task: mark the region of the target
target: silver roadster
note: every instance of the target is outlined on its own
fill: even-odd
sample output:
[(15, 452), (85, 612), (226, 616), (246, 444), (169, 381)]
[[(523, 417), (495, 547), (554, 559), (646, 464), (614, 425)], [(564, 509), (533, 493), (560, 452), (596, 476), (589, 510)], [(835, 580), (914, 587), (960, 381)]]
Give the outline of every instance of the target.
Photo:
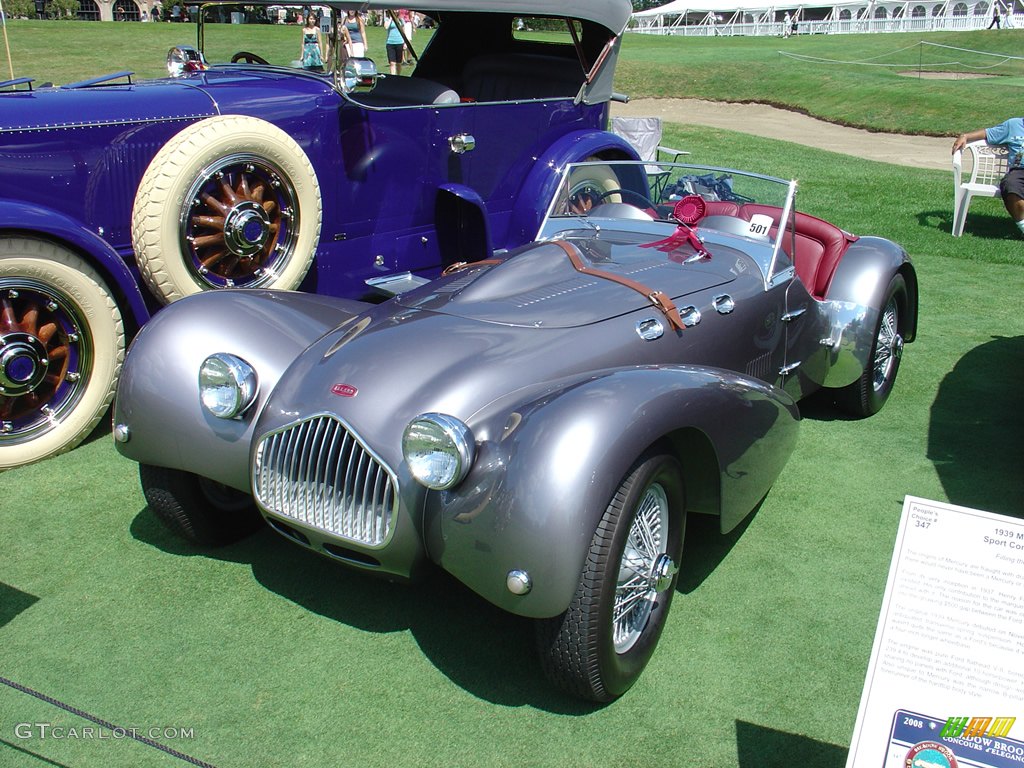
[(293, 542), (358, 569), (406, 579), (432, 562), (502, 609), (535, 619), (542, 666), (556, 684), (579, 697), (608, 702), (631, 687), (652, 655), (666, 621), (682, 559), (686, 514), (715, 514), (726, 533), (756, 507), (781, 471), (797, 438), (798, 400), (822, 388), (855, 417), (875, 414), (890, 396), (904, 346), (916, 333), (918, 284), (915, 270), (902, 247), (879, 237), (858, 237), (795, 209), (796, 183), (730, 169), (608, 161), (566, 166), (550, 185), (546, 215), (531, 245), (465, 262), (449, 253), (446, 273), (432, 281), (402, 274), (373, 285), (380, 302), (361, 302), (283, 291), (237, 290), (194, 295), (168, 307), (147, 323), (131, 347), (117, 393), (114, 436), (119, 452), (139, 463), (143, 490), (151, 510), (176, 533), (200, 545), (225, 543), (254, 529), (261, 519)]

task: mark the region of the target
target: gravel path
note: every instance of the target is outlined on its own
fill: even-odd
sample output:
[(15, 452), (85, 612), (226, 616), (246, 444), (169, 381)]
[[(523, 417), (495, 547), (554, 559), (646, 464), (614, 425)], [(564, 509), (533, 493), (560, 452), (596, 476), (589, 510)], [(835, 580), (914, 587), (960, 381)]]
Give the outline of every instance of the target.
[(759, 104), (724, 103), (693, 99), (635, 99), (626, 104), (612, 103), (612, 114), (618, 116), (659, 116), (666, 122), (700, 125), (743, 132), (879, 161), (921, 168), (951, 170), (950, 158), (952, 139), (879, 133), (836, 125), (793, 112)]

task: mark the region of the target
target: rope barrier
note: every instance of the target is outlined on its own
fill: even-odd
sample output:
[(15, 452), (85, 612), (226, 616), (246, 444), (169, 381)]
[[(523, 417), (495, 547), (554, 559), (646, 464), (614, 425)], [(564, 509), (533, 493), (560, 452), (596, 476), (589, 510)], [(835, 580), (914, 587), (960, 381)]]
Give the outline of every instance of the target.
[(163, 752), (200, 768), (214, 768), (216, 767), (199, 759), (173, 749), (156, 741), (135, 733), (135, 729), (125, 729), (58, 700), (1, 676), (0, 683), (86, 720), (107, 729), (112, 732), (119, 732), (136, 741), (159, 750)]
[[(889, 68), (920, 69), (924, 66), (933, 67), (957, 67), (973, 70), (989, 70), (1006, 64), (1011, 61), (1024, 61), (1024, 57), (1010, 55), (1008, 54), (979, 51), (923, 41), (918, 43), (864, 59), (854, 60), (841, 60), (810, 56), (781, 50), (777, 51), (780, 55), (802, 62), (828, 64), (885, 67)], [(959, 60), (922, 63), (920, 59), (923, 46), (928, 46), (961, 52), (996, 57), (1000, 61), (984, 65), (973, 65)], [(919, 50), (919, 62), (915, 64), (903, 63), (882, 63), (875, 60), (905, 52), (915, 48)]]

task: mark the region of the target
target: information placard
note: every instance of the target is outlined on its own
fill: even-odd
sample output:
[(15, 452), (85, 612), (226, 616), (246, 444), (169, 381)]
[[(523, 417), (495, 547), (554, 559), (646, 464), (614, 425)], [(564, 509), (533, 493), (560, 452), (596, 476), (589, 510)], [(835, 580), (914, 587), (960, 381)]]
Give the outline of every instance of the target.
[(1024, 768), (1024, 591), (1024, 520), (908, 496), (905, 500), (846, 768), (956, 768)]

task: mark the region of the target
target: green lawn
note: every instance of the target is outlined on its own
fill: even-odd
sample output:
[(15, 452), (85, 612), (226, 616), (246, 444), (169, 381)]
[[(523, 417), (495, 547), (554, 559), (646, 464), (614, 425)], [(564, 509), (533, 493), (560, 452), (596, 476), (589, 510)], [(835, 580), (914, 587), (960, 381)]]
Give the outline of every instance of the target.
[[(950, 173), (896, 167), (725, 131), (670, 127), (665, 142), (694, 152), (692, 158), (800, 179), (802, 208), (856, 232), (891, 237), (907, 246), (919, 271), (921, 290), (920, 338), (907, 348), (894, 395), (879, 416), (863, 421), (845, 420), (819, 401), (808, 403), (796, 452), (758, 511), (742, 529), (723, 539), (709, 519), (691, 518), (679, 593), (655, 659), (634, 689), (613, 705), (589, 708), (553, 692), (538, 671), (528, 622), (502, 614), (439, 573), (421, 586), (404, 587), (353, 574), (266, 531), (226, 549), (197, 551), (166, 535), (144, 505), (134, 465), (118, 456), (103, 431), (71, 453), (0, 476), (0, 674), (123, 727), (191, 729), (192, 738), (162, 742), (218, 766), (664, 766), (841, 768), (845, 763), (904, 494), (1024, 516), (1021, 433), (1024, 420), (1015, 392), (1024, 375), (1024, 315), (1017, 304), (1024, 288), (1022, 241), (996, 200), (976, 200), (963, 239), (950, 238)], [(82, 728), (88, 722), (0, 684), (0, 765), (15, 768), (49, 766), (172, 766), (183, 762), (127, 740), (18, 739), (20, 722)], [(164, 34), (153, 25), (105, 25), (130, 33)], [(637, 54), (629, 38), (622, 69), (628, 75)], [(782, 41), (762, 40), (766, 59)]]

